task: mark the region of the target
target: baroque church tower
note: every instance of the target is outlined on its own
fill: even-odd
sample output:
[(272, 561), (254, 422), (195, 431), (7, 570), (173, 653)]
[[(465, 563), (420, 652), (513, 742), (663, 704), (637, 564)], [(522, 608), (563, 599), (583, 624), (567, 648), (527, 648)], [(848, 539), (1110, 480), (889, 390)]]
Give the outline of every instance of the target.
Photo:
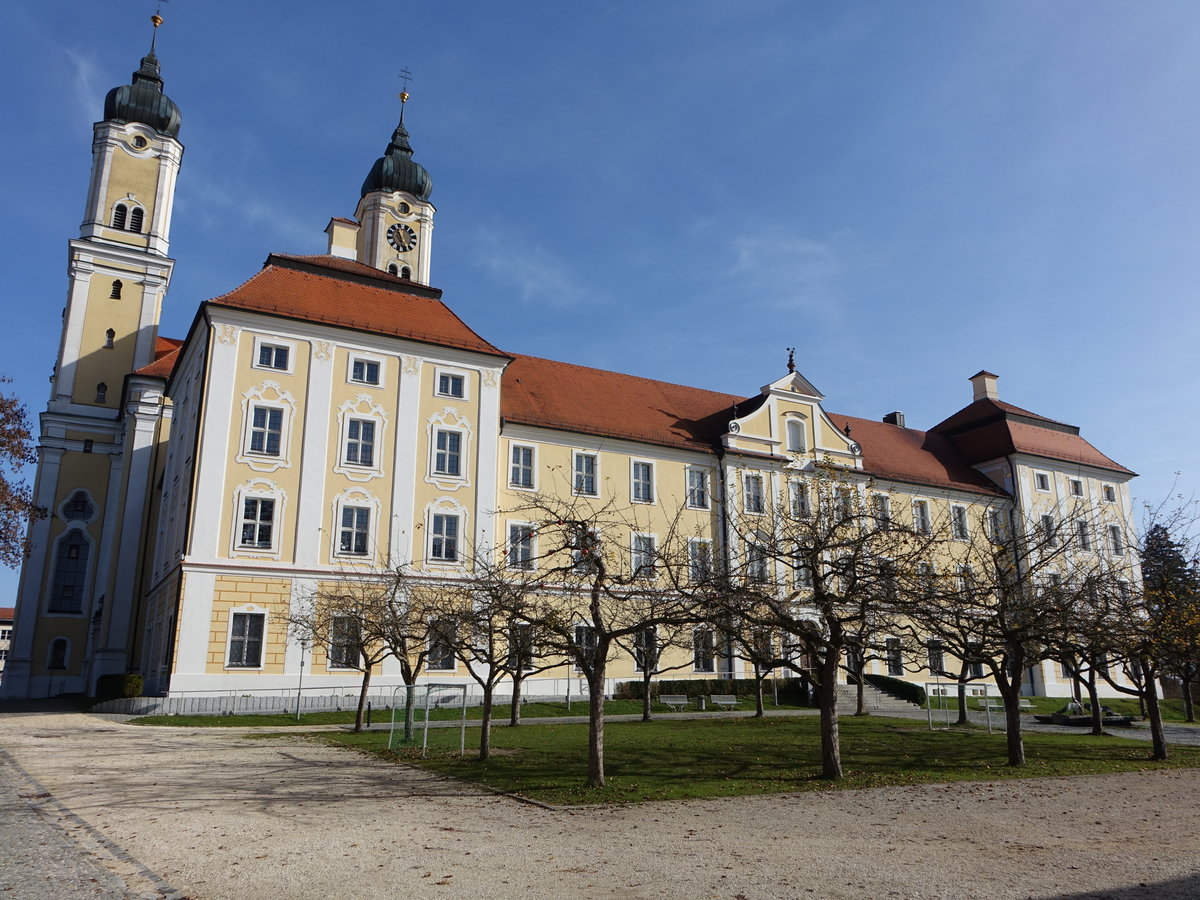
[(139, 378), (138, 370), (151, 365), (162, 350), (157, 332), (162, 304), (175, 262), (168, 256), (175, 186), (184, 149), (179, 140), (180, 109), (165, 95), (155, 45), (161, 17), (153, 16), (155, 38), (129, 83), (112, 89), (105, 97), (103, 119), (94, 125), (92, 169), (79, 238), (69, 241), (68, 286), (59, 351), (48, 404), (40, 419), (40, 448), (34, 499), (47, 513), (30, 528), (31, 554), (24, 567), (18, 597), (18, 624), (4, 677), (8, 696), (37, 696), (78, 691), (91, 692), (100, 675), (125, 673), (135, 636), (139, 556), (155, 454), (164, 414), (161, 378)]
[(341, 218), (332, 219), (327, 228), (330, 255), (351, 259), (423, 285), (430, 285), (431, 240), (435, 207), (429, 201), (433, 185), (429, 173), (415, 160), (403, 114), (409, 95), (401, 92), (402, 110), (400, 121), (382, 157), (377, 159), (362, 185), (355, 221)]

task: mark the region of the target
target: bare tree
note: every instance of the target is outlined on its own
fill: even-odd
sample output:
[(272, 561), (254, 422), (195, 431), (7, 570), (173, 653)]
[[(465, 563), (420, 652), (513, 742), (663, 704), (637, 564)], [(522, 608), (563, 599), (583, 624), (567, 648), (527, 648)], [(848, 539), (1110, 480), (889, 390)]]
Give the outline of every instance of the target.
[(308, 644), (324, 647), (330, 666), (362, 672), (362, 677), (354, 730), (361, 732), (372, 672), (392, 651), (382, 636), (390, 597), (394, 591), (394, 584), (381, 580), (369, 573), (360, 574), (344, 573), (336, 580), (323, 585), (293, 608), (289, 616), (289, 627), (294, 635)]
[[(632, 657), (642, 680), (642, 721), (652, 721), (652, 708), (651, 686), (654, 678), (666, 673), (692, 667), (694, 663), (694, 645), (695, 631), (693, 625), (670, 625), (648, 626), (631, 634), (614, 638), (614, 643)], [(678, 657), (681, 652), (687, 657), (672, 663), (672, 656)]]
[(822, 462), (811, 472), (789, 484), (787, 495), (764, 500), (756, 472), (743, 473), (743, 496), (731, 513), (728, 588), (720, 599), (728, 616), (743, 622), (750, 631), (769, 628), (789, 644), (803, 647), (814, 662), (821, 721), (822, 776), (834, 779), (842, 777), (836, 684), (844, 655), (867, 624), (878, 624), (892, 614), (900, 585), (911, 582), (898, 575), (917, 568), (927, 556), (932, 538), (922, 530), (902, 525), (891, 517), (892, 497), (860, 473)]
[(681, 578), (668, 572), (674, 566), (662, 547), (676, 546), (674, 533), (653, 537), (636, 520), (634, 511), (567, 493), (565, 497), (537, 494), (517, 512), (534, 523), (536, 548), (531, 558), (541, 576), (542, 590), (533, 596), (523, 619), (539, 628), (547, 640), (547, 649), (568, 658), (588, 682), (589, 720), (587, 786), (602, 787), (605, 783), (604, 754), (604, 706), (607, 667), (617, 643), (649, 628), (671, 627), (693, 621), (696, 615), (686, 597), (671, 589)]

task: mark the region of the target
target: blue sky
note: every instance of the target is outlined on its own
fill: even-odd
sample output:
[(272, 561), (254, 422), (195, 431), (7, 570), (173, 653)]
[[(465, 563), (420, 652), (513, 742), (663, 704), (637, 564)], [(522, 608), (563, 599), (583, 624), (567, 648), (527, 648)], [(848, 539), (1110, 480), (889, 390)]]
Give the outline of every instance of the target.
[[(185, 153), (171, 237), (176, 269), (160, 330), (182, 337), (198, 303), (251, 277), (270, 251), (323, 252), (328, 217), (353, 215), (359, 186), (396, 124), (401, 68), (414, 72), (407, 118), (417, 159), (431, 171), (437, 208), (431, 280), (465, 321), (502, 348), (747, 395), (783, 373), (787, 346), (834, 411), (874, 418), (901, 408), (911, 427), (926, 428), (970, 401), (969, 375), (984, 367), (999, 374), (1002, 399), (1077, 425), (1098, 448), (1141, 474), (1134, 495), (1152, 501), (1200, 487), (1195, 361), (1200, 277), (1200, 5), (1193, 2), (850, 2), (468, 3), (186, 2), (165, 4), (158, 48), (168, 93), (182, 108)], [(66, 287), (66, 240), (77, 234), (89, 175), (91, 127), (109, 87), (126, 82), (149, 43), (151, 3), (13, 3), (0, 6), (0, 44), (10, 136), (0, 147), (8, 341), (0, 365), (34, 413), (44, 405)], [(0, 570), (0, 603), (15, 590), (15, 577)]]

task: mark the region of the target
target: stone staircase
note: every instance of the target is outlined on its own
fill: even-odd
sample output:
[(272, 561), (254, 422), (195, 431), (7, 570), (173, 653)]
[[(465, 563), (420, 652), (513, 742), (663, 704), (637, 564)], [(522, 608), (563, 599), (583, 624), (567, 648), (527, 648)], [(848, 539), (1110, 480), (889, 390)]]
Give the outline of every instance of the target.
[[(868, 683), (864, 688), (864, 699), (867, 712), (873, 714), (885, 714), (889, 712), (909, 712), (921, 710), (917, 705), (894, 697), (879, 690)], [(853, 715), (857, 708), (857, 684), (838, 684), (836, 688), (838, 697), (837, 702), (838, 715)]]

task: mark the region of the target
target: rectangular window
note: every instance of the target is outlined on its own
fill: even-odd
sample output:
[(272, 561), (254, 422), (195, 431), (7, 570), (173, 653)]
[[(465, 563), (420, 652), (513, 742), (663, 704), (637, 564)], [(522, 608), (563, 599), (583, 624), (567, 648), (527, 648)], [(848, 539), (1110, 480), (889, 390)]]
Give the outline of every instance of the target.
[(595, 454), (585, 453), (575, 453), (574, 458), (574, 492), (581, 495), (592, 496), (597, 496), (597, 458)]
[(969, 539), (969, 529), (967, 508), (963, 506), (955, 505), (951, 507), (952, 520), (951, 518), (952, 535), (954, 539), (964, 541)]
[(636, 633), (634, 637), (634, 653), (635, 671), (642, 672), (648, 671), (652, 672), (656, 669), (658, 662), (658, 645), (655, 627), (651, 626)]
[(945, 674), (944, 649), (942, 642), (934, 639), (929, 639), (926, 644), (927, 656), (927, 669), (933, 675)]
[(444, 430), (437, 430), (435, 437), (435, 448), (434, 473), (439, 474), (457, 476), (461, 475), (461, 443), (462, 437), (459, 432)]
[(838, 520), (844, 522), (854, 517), (854, 505), (855, 495), (853, 489), (845, 486), (839, 486), (834, 489), (834, 512)]
[(526, 623), (516, 623), (509, 628), (507, 668), (510, 673), (535, 669), (534, 663), (536, 655), (533, 639), (533, 627)]
[(1078, 479), (1069, 479), (1070, 492), (1073, 497), (1082, 497), (1084, 494), (1082, 481)]
[[(577, 625), (575, 629), (574, 642), (579, 653), (583, 656), (584, 660), (589, 667), (594, 663), (597, 650), (597, 637), (595, 629), (589, 625)], [(582, 670), (577, 658), (576, 663), (576, 671)]]
[(789, 484), (789, 503), (792, 518), (807, 518), (811, 512), (808, 484), (798, 480), (791, 480)]
[(1048, 473), (1041, 472), (1037, 472), (1034, 477), (1036, 490), (1044, 492), (1050, 492), (1050, 479)]
[(339, 552), (343, 554), (360, 555), (366, 555), (368, 551), (370, 532), (370, 509), (365, 507), (346, 506), (342, 508), (340, 531)]
[(1115, 486), (1106, 483), (1103, 487), (1103, 497), (1106, 502), (1112, 503), (1116, 503), (1116, 495)]
[(931, 524), (929, 508), (928, 502), (923, 500), (916, 500), (912, 502), (913, 518), (913, 523), (914, 531), (921, 534), (927, 534), (930, 532)]
[(259, 345), (257, 367), (283, 371), (287, 371), (289, 367), (289, 347), (264, 343)]
[(631, 572), (635, 578), (654, 578), (654, 573), (656, 550), (656, 541), (653, 535), (636, 533), (632, 535), (631, 550)]
[(1079, 548), (1084, 551), (1090, 551), (1092, 548), (1092, 543), (1090, 529), (1088, 523), (1084, 522), (1077, 522), (1077, 533)]
[(715, 657), (714, 636), (712, 630), (706, 628), (696, 629), (693, 635), (693, 667), (695, 672), (715, 672)]
[(534, 568), (533, 557), (533, 526), (525, 524), (510, 524), (508, 542), (508, 564), (510, 568), (528, 570)]
[(632, 501), (637, 502), (653, 502), (653, 464), (648, 462), (633, 462), (631, 471), (632, 481)]
[(765, 545), (765, 536), (760, 533), (756, 533), (748, 538), (746, 544), (746, 553), (747, 567), (746, 572), (748, 580), (755, 583), (765, 583), (768, 579), (769, 568)]
[(571, 548), (573, 563), (573, 572), (577, 575), (585, 576), (595, 572), (597, 565), (599, 546), (599, 538), (597, 532), (586, 528), (582, 523), (576, 523), (569, 533), (568, 538)]
[(375, 422), (370, 420), (350, 419), (347, 424), (347, 435), (344, 458), (347, 464), (366, 466), (374, 466)]
[(1057, 546), (1057, 528), (1054, 516), (1051, 514), (1043, 514), (1040, 519), (1040, 527), (1042, 538), (1046, 546), (1051, 548)]
[(255, 613), (235, 613), (232, 617), (232, 623), (228, 653), (227, 668), (257, 668), (261, 666), (265, 614)]
[(275, 505), (274, 499), (268, 498), (246, 497), (243, 501), (239, 546), (249, 548), (270, 549), (273, 545), (273, 532)]
[(795, 579), (797, 588), (807, 590), (811, 590), (814, 586), (814, 575), (811, 567), (802, 563), (798, 563), (795, 568)]
[(1118, 556), (1123, 555), (1125, 551), (1122, 530), (1120, 526), (1116, 525), (1108, 525), (1110, 550), (1113, 554)]
[(458, 398), (460, 399), (465, 396), (465, 383), (464, 376), (456, 374), (444, 373), (438, 374), (438, 395), (446, 397)]
[(428, 636), (428, 650), (426, 664), (426, 668), (431, 671), (451, 671), (455, 669), (454, 645), (456, 640), (456, 625), (453, 619), (447, 618), (442, 618), (430, 621)]
[(706, 472), (700, 469), (690, 468), (686, 470), (687, 490), (687, 504), (688, 508), (709, 509), (708, 488), (708, 476)]
[(348, 616), (337, 616), (331, 622), (330, 635), (329, 664), (330, 668), (345, 668), (356, 669), (361, 665), (360, 642), (360, 629), (358, 620)]
[(281, 451), (281, 444), (283, 411), (278, 408), (259, 406), (255, 406), (252, 410), (250, 441), (250, 452), (271, 456), (279, 456)]
[(876, 527), (882, 530), (886, 530), (891, 528), (891, 516), (890, 497), (885, 494), (874, 494), (872, 497), (872, 512), (876, 523)]
[(512, 445), (511, 452), (510, 485), (515, 487), (526, 488), (534, 488), (534, 448), (526, 446)]
[(708, 580), (712, 574), (712, 544), (710, 540), (699, 538), (688, 538), (688, 570), (689, 578), (692, 583), (702, 583)]
[(12, 629), (4, 628), (0, 630), (0, 640), (10, 640), (12, 635)]
[(887, 668), (887, 675), (894, 677), (903, 676), (904, 669), (901, 640), (898, 638), (887, 638), (885, 644)]
[(1001, 509), (993, 509), (988, 511), (988, 524), (990, 533), (990, 537), (993, 542), (1002, 543), (1008, 540), (1009, 536), (1009, 522), (1007, 510)]
[(806, 449), (805, 432), (805, 424), (802, 420), (796, 419), (792, 419), (787, 422), (786, 430), (787, 432), (787, 449), (791, 452), (804, 452)]
[(744, 510), (748, 513), (760, 514), (765, 511), (762, 475), (752, 474), (743, 475)]
[(380, 382), (380, 365), (378, 361), (358, 358), (354, 358), (351, 363), (351, 382), (377, 386)]
[(977, 645), (973, 645), (967, 648), (969, 658), (967, 667), (968, 669), (968, 677), (972, 679), (978, 679), (984, 677), (984, 665), (981, 658), (982, 648)]
[(455, 515), (435, 514), (432, 518), (429, 555), (430, 559), (453, 562), (458, 560), (457, 544), (459, 537), (459, 517)]

